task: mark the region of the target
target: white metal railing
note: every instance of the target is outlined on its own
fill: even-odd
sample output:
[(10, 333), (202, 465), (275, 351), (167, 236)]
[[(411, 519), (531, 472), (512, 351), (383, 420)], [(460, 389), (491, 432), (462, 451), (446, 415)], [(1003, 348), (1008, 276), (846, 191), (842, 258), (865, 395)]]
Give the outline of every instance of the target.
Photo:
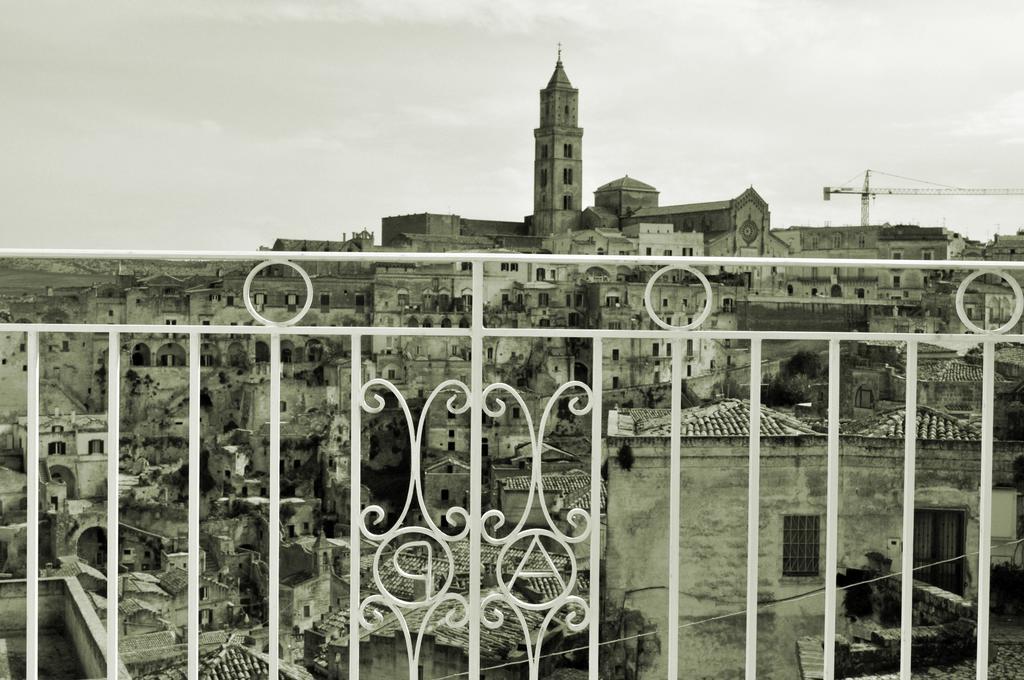
[[(604, 339), (636, 338), (669, 341), (677, 347), (671, 358), (670, 503), (668, 619), (665, 634), (668, 678), (680, 677), (680, 416), (684, 349), (687, 339), (745, 339), (751, 341), (745, 675), (757, 677), (758, 552), (762, 342), (771, 340), (808, 339), (828, 342), (828, 387), (826, 552), (825, 568), (824, 677), (834, 678), (839, 484), (840, 342), (889, 339), (904, 342), (907, 348), (906, 423), (912, 423), (917, 410), (918, 346), (924, 342), (980, 343), (984, 354), (978, 563), (977, 678), (987, 678), (993, 478), (994, 350), (996, 341), (1024, 343), (1024, 334), (1014, 332), (1024, 310), (1024, 295), (1014, 277), (1006, 273), (1024, 270), (1024, 262), (886, 261), (824, 258), (640, 257), (640, 256), (522, 255), (509, 253), (309, 253), (267, 252), (0, 250), (0, 257), (259, 262), (244, 281), (243, 302), (258, 326), (181, 324), (172, 329), (189, 337), (188, 677), (199, 677), (200, 348), (204, 337), (234, 335), (270, 335), (270, 517), (280, 517), (281, 337), (284, 334), (347, 337), (350, 343), (351, 516), (349, 677), (358, 678), (362, 627), (374, 624), (376, 605), (391, 611), (398, 619), (409, 650), (409, 678), (415, 678), (423, 626), (413, 630), (406, 622), (406, 615), (426, 609), (427, 617), (442, 612), (448, 626), (468, 628), (468, 676), (475, 680), (486, 670), (481, 667), (481, 628), (499, 626), (509, 610), (523, 627), (531, 678), (538, 678), (543, 633), (532, 644), (524, 617), (528, 611), (544, 615), (541, 630), (561, 611), (573, 632), (588, 629), (589, 677), (598, 678), (601, 574), (599, 519), (593, 515), (601, 506), (602, 381)], [(972, 334), (833, 331), (701, 330), (712, 309), (713, 287), (701, 269), (809, 266), (967, 271), (954, 300), (959, 319)], [(389, 379), (363, 380), (362, 339), (392, 335), (469, 338), (471, 367), (469, 384), (449, 379), (432, 390), (427, 405), (445, 389), (457, 392), (444, 405), (452, 413), (470, 413), (470, 506), (448, 510), (463, 529), (453, 536), (443, 532), (429, 519), (418, 474), (425, 415), (415, 423), (403, 394)], [(607, 328), (495, 328), (484, 326), (485, 264), (497, 262), (658, 266), (648, 281), (643, 299), (652, 324), (659, 328), (607, 329)], [(470, 263), (473, 299), (470, 327), (302, 326), (316, 287), (300, 263), (312, 261), (397, 262), (411, 265)], [(40, 336), (43, 332), (107, 333), (108, 353), (107, 677), (117, 678), (118, 663), (117, 594), (119, 545), (117, 493), (120, 392), (120, 337), (140, 333), (166, 334), (169, 327), (150, 323), (0, 323), (0, 330), (27, 334), (28, 481), (26, 667), (30, 679), (38, 678)], [(535, 428), (532, 413), (515, 387), (484, 383), (484, 338), (585, 338), (593, 342), (591, 383), (566, 381), (549, 401)], [(414, 463), (405, 510), (394, 527), (378, 534), (373, 528), (385, 511), (375, 504), (365, 509), (360, 504), (362, 414), (381, 411), (384, 401), (376, 391), (390, 392), (405, 411)], [(564, 535), (543, 506), (542, 452), (545, 425), (556, 399), (571, 391), (574, 415), (591, 414), (590, 511), (577, 510), (569, 518), (581, 530), (573, 536)], [(504, 536), (493, 531), (509, 520), (498, 510), (482, 511), (481, 450), (483, 416), (500, 416), (509, 400), (521, 407), (529, 424), (532, 451), (530, 501), (520, 520)], [(378, 572), (385, 544), (419, 537), (436, 541), (452, 565), (447, 584), (419, 600), (407, 601), (388, 592)], [(528, 603), (509, 587), (500, 562), (513, 542), (543, 538), (566, 548), (570, 565), (569, 583), (555, 599)], [(900, 678), (910, 679), (916, 428), (905, 426)], [(268, 320), (252, 305), (250, 287), (260, 269), (279, 263), (296, 269), (306, 287), (306, 305), (284, 322)], [(705, 308), (690, 323), (676, 327), (657, 316), (651, 293), (661, 275), (677, 270), (694, 276), (706, 291)], [(1016, 300), (1010, 321), (995, 330), (981, 329), (966, 316), (963, 299), (969, 284), (982, 273), (1002, 276)], [(269, 522), (269, 676), (278, 677), (280, 523)], [(466, 594), (451, 591), (451, 575), (455, 572), (449, 545), (455, 540), (469, 541), (469, 584)], [(578, 569), (570, 544), (589, 540), (589, 599), (570, 594)], [(481, 552), (484, 543), (501, 549), (497, 567), (498, 592), (484, 596), (481, 590)], [(378, 592), (364, 599), (359, 586), (366, 579), (359, 569), (362, 538), (376, 545), (373, 584)], [(539, 502), (547, 528), (524, 528), (531, 502)], [(426, 519), (421, 525), (409, 522), (409, 510), (417, 505)]]

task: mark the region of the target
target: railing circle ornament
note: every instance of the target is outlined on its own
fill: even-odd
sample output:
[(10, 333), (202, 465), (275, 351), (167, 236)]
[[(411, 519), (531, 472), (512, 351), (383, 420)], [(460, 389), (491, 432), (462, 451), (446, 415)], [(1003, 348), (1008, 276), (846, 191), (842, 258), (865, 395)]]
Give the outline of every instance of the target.
[[(979, 270), (968, 275), (960, 284), (956, 292), (955, 303), (957, 315), (964, 326), (970, 331), (977, 334), (1002, 334), (1014, 328), (1024, 312), (1024, 293), (1016, 280), (1006, 272), (1002, 270)], [(991, 330), (980, 328), (969, 319), (964, 307), (964, 297), (968, 287), (975, 279), (985, 274), (996, 274), (1009, 284), (1015, 298), (1015, 307), (1008, 322), (1002, 326)]]
[[(687, 265), (668, 265), (655, 272), (648, 282), (644, 292), (644, 305), (653, 322), (662, 328), (668, 330), (691, 330), (698, 327), (705, 321), (712, 311), (713, 295), (710, 283), (703, 273)], [(706, 294), (705, 306), (701, 313), (688, 324), (676, 326), (665, 322), (654, 310), (651, 295), (656, 281), (663, 275), (672, 270), (681, 270), (694, 275), (701, 282)]]
[[(271, 259), (256, 265), (249, 273), (245, 280), (243, 287), (243, 301), (246, 308), (252, 317), (262, 324), (270, 326), (290, 326), (295, 324), (307, 314), (312, 304), (314, 292), (310, 277), (304, 269), (294, 262), (284, 259)], [(306, 288), (306, 298), (302, 309), (292, 318), (282, 321), (273, 321), (261, 315), (255, 308), (251, 300), (250, 289), (253, 280), (260, 271), (275, 265), (287, 266), (297, 271), (302, 278)]]

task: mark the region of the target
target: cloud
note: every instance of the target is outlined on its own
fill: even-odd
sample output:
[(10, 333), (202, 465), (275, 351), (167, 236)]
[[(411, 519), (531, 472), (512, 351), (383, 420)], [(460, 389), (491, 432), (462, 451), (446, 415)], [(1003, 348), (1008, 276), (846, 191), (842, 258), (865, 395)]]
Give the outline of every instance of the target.
[(1024, 141), (1024, 90), (1019, 90), (1009, 95), (1001, 98), (984, 108), (974, 111), (956, 120), (952, 121), (949, 132), (954, 135), (970, 137), (990, 136), (1001, 137), (1001, 143), (1017, 144)]

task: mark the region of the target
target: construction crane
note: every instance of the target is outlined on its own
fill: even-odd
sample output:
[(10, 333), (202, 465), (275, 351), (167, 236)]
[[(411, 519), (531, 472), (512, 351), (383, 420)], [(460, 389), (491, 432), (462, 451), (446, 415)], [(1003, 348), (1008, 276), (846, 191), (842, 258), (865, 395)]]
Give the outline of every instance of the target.
[(870, 181), (872, 170), (865, 170), (863, 186), (859, 188), (846, 186), (831, 187), (827, 186), (823, 188), (824, 200), (830, 200), (832, 194), (859, 194), (861, 198), (861, 225), (866, 226), (870, 224), (870, 200), (878, 195), (1024, 195), (1024, 188), (971, 188), (955, 187), (928, 182), (877, 171), (874, 173), (934, 185), (930, 187), (902, 188), (881, 187), (871, 186)]

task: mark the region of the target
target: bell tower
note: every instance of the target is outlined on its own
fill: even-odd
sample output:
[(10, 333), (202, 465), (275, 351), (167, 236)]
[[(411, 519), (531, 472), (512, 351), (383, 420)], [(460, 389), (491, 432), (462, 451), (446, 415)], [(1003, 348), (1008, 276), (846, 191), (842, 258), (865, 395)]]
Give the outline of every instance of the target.
[(582, 212), (582, 129), (578, 125), (578, 90), (572, 87), (563, 67), (559, 45), (558, 58), (552, 75), (546, 87), (540, 91), (540, 126), (535, 129), (534, 206), (531, 234), (544, 237), (579, 228)]

